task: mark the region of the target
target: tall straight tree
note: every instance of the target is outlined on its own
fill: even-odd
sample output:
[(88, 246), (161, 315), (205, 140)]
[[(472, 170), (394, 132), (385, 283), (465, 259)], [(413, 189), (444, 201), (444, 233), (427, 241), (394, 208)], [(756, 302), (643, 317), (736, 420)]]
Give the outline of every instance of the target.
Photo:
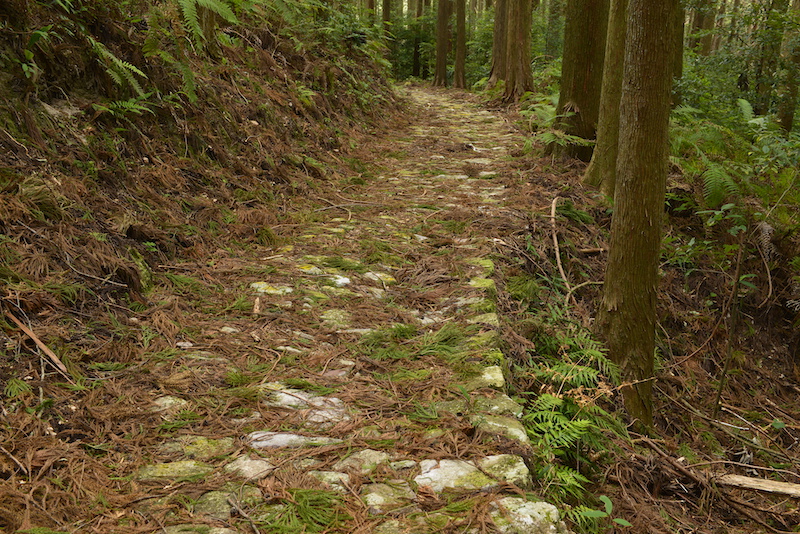
[[(595, 138), (599, 115), (609, 4), (609, 0), (567, 0), (560, 94), (557, 111), (560, 118), (557, 125), (567, 133), (588, 140)], [(591, 146), (568, 145), (564, 150), (566, 154), (586, 161), (590, 160), (592, 152)], [(561, 148), (551, 144), (549, 151)]]
[(500, 80), (505, 81), (507, 76), (506, 63), (507, 60), (506, 47), (508, 36), (507, 0), (496, 0), (495, 4), (493, 33), (492, 60), (490, 75), (488, 82), (488, 87), (494, 87)]
[(588, 185), (599, 186), (603, 193), (613, 198), (616, 180), (616, 165), (618, 150), (619, 128), (619, 107), (622, 88), (627, 20), (627, 10), (628, 0), (611, 0), (603, 73), (603, 77), (600, 106), (598, 121), (597, 142), (589, 164), (584, 175), (583, 182)]
[(433, 85), (443, 87), (447, 86), (447, 63), (449, 51), (450, 37), (449, 23), (450, 9), (450, 0), (438, 0), (436, 31), (436, 60)]
[(533, 87), (533, 82), (531, 66), (531, 43), (532, 7), (531, 0), (506, 0), (507, 28), (506, 55), (506, 81), (504, 95), (504, 101), (516, 101), (526, 92), (531, 91)]
[(679, 0), (630, 0), (620, 114), (620, 135), (614, 210), (611, 228), (611, 246), (606, 271), (602, 302), (597, 317), (598, 330), (605, 337), (610, 356), (620, 367), (624, 383), (621, 390), (629, 416), (641, 427), (651, 427), (653, 418), (652, 395), (656, 301), (667, 169), (668, 128), (673, 67), (670, 61), (666, 61), (673, 43), (674, 24), (664, 24), (673, 19)]
[(759, 58), (756, 64), (755, 72), (756, 98), (753, 107), (755, 113), (761, 115), (768, 112), (772, 103), (774, 94), (774, 85), (784, 30), (786, 12), (789, 6), (789, 0), (769, 0), (764, 6), (766, 11), (762, 29), (759, 33), (758, 38), (761, 44)]
[(453, 86), (456, 88), (466, 88), (466, 69), (465, 65), (466, 59), (466, 0), (455, 0), (456, 10), (456, 38), (455, 53), (454, 76)]
[(793, 0), (790, 10), (790, 14), (784, 39), (783, 50), (785, 73), (781, 82), (777, 115), (778, 121), (783, 130), (788, 133), (792, 131), (795, 113), (798, 100), (798, 88), (800, 73), (800, 0)]

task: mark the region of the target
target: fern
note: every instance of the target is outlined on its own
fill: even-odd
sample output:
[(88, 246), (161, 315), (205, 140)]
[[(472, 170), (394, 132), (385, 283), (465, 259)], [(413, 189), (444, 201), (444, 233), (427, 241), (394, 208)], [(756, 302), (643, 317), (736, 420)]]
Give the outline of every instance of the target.
[(745, 122), (749, 122), (754, 119), (754, 113), (752, 105), (746, 100), (741, 98), (737, 100), (737, 104), (742, 114), (742, 116)]
[(718, 163), (709, 162), (706, 171), (702, 174), (703, 182), (703, 189), (704, 199), (708, 207), (713, 208), (719, 207), (727, 197), (738, 195), (739, 189), (737, 184), (727, 171), (724, 166)]
[(208, 39), (209, 35), (213, 28), (204, 25), (201, 19), (201, 14), (203, 9), (215, 14), (230, 24), (238, 24), (238, 20), (232, 9), (227, 4), (220, 0), (178, 0), (179, 7), (183, 16), (184, 25), (191, 36), (197, 48), (202, 49), (204, 44)]
[(134, 90), (139, 97), (146, 98), (146, 94), (137, 80), (136, 76), (147, 79), (146, 74), (134, 65), (121, 59), (114, 54), (104, 45), (91, 37), (88, 37), (91, 46), (106, 68), (106, 72), (119, 86), (123, 87), (128, 86)]

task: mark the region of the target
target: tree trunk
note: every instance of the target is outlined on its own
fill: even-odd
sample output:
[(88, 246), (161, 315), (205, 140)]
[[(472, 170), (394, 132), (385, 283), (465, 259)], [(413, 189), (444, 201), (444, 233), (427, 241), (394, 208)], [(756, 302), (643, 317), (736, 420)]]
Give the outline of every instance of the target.
[(369, 26), (374, 26), (376, 18), (376, 7), (375, 0), (367, 0), (366, 7), (367, 5), (367, 15)]
[(500, 81), (505, 81), (507, 77), (507, 72), (506, 59), (507, 61), (506, 47), (508, 36), (507, 0), (496, 0), (495, 5), (492, 54), (492, 62), (489, 80), (488, 79), (487, 87), (493, 87)]
[[(421, 70), (420, 74), (421, 78), (426, 80), (430, 78), (430, 67), (431, 59), (428, 52), (424, 56), (421, 52)], [(430, 27), (426, 19), (423, 19), (421, 27), (421, 35), (426, 35), (430, 34)], [(432, 12), (432, 0), (423, 0), (423, 6), (429, 13)]]
[(417, 0), (416, 6), (415, 19), (412, 23), (414, 37), (413, 39), (412, 62), (412, 76), (418, 78), (421, 76), (421, 54), (420, 47), (421, 43), (422, 23), (421, 19), (424, 13), (424, 8), (425, 4), (424, 0)]
[(724, 33), (727, 10), (727, 0), (721, 0), (716, 19), (716, 28), (712, 39), (711, 52), (713, 52), (719, 49), (721, 45)]
[(696, 49), (699, 55), (706, 56), (711, 52), (713, 40), (712, 30), (714, 28), (716, 9), (714, 5), (714, 0), (702, 0), (695, 3), (695, 7), (692, 14), (692, 33), (689, 46), (693, 49)]
[(789, 0), (772, 0), (765, 23), (765, 28), (760, 33), (761, 51), (755, 74), (756, 91), (757, 95), (753, 107), (755, 114), (760, 115), (766, 114), (770, 109), (774, 94), (775, 75), (777, 70), (784, 25), (784, 16), (789, 4)]
[(563, 37), (563, 0), (549, 0), (548, 4), (547, 19), (547, 24), (545, 38), (545, 56), (553, 59), (561, 56)]
[(783, 51), (785, 70), (780, 93), (777, 115), (779, 124), (787, 134), (792, 131), (794, 117), (798, 99), (798, 86), (800, 74), (800, 32), (797, 27), (800, 22), (800, 0), (793, 0), (791, 8), (791, 17), (787, 31), (784, 37)]
[(741, 0), (734, 0), (730, 15), (730, 20), (731, 20), (727, 37), (727, 42), (730, 43), (737, 37), (739, 17), (739, 14), (741, 6)]
[(531, 0), (506, 0), (507, 28), (506, 55), (506, 82), (503, 100), (507, 102), (516, 101), (526, 92), (533, 91), (533, 81), (531, 67), (531, 43), (530, 45), (532, 19)]
[[(557, 125), (567, 133), (589, 140), (595, 138), (599, 114), (609, 8), (609, 0), (568, 0), (567, 4), (560, 94), (557, 112), (560, 117)], [(557, 151), (587, 161), (591, 158), (593, 148), (585, 146), (568, 145), (564, 147), (552, 145), (547, 148), (549, 152)]]
[(620, 366), (624, 385), (621, 389), (628, 414), (639, 427), (649, 428), (652, 424), (652, 393), (656, 300), (667, 167), (667, 150), (672, 64), (665, 60), (673, 44), (672, 25), (663, 22), (672, 20), (679, 0), (630, 0), (623, 85), (620, 109), (620, 138), (614, 213), (611, 229), (611, 247), (606, 271), (603, 296), (597, 319), (598, 329), (605, 338), (611, 359)]
[(433, 86), (447, 87), (447, 63), (449, 51), (450, 38), (449, 23), (449, 0), (438, 0), (436, 35), (436, 62)]
[[(683, 75), (684, 59), (685, 16), (685, 10), (682, 4), (679, 4), (674, 16), (672, 57), (673, 63), (673, 80), (681, 80)], [(673, 96), (672, 103), (673, 107), (680, 105), (682, 101), (682, 94), (675, 84), (673, 84)]]
[(619, 128), (619, 107), (622, 89), (628, 0), (611, 0), (603, 73), (603, 77), (598, 124), (597, 141), (590, 163), (585, 172), (583, 179), (585, 184), (597, 187), (608, 197), (613, 198), (616, 179), (616, 165), (618, 150)]
[(384, 34), (387, 38), (389, 36), (391, 29), (391, 8), (392, 4), (391, 0), (382, 0), (382, 19)]
[(456, 38), (455, 53), (454, 76), (453, 87), (462, 89), (466, 88), (465, 66), (466, 56), (466, 0), (455, 0), (456, 8)]

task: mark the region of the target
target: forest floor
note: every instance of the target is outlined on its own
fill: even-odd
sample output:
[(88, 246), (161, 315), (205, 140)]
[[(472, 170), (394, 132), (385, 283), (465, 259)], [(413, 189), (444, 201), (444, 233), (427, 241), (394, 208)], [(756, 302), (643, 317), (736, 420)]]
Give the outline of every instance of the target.
[[(87, 363), (88, 375), (78, 384), (67, 371), (61, 387), (8, 399), (2, 410), (9, 421), (0, 449), (0, 532), (208, 532), (216, 534), (286, 532), (489, 532), (515, 514), (499, 512), (498, 501), (542, 491), (526, 470), (534, 452), (519, 419), (524, 408), (517, 402), (534, 378), (514, 373), (537, 348), (517, 323), (524, 310), (505, 291), (507, 279), (528, 271), (549, 279), (560, 277), (554, 257), (564, 252), (564, 273), (574, 283), (601, 280), (609, 213), (605, 202), (580, 186), (580, 164), (526, 155), (524, 135), (505, 114), (488, 110), (467, 94), (403, 86), (400, 90), (408, 101), (407, 122), (356, 149), (364, 169), (343, 178), (340, 187), (309, 191), (296, 226), (275, 228), (280, 241), (264, 247), (222, 247), (201, 258), (164, 262), (152, 274), (170, 281), (146, 296), (152, 306), (138, 313), (128, 307), (112, 306), (120, 331), (137, 332), (118, 360)], [(770, 473), (796, 469), (794, 411), (785, 407), (797, 390), (777, 377), (793, 367), (777, 340), (763, 345), (764, 353), (781, 362), (760, 373), (758, 383), (784, 387), (783, 397), (764, 397), (764, 389), (740, 387), (722, 408), (740, 418), (734, 438), (711, 425), (700, 412), (712, 390), (704, 368), (666, 367), (657, 423), (669, 437), (624, 445), (608, 459), (608, 470), (592, 472), (592, 490), (613, 497), (614, 514), (630, 522), (632, 532), (753, 532), (785, 529), (798, 515), (793, 501), (720, 492), (706, 468), (716, 462), (752, 470), (737, 450), (749, 451), (741, 435), (757, 434), (754, 446), (779, 456), (763, 462)], [(45, 354), (33, 365), (11, 354), (38, 353), (36, 328), (6, 337), (5, 373), (62, 382)], [(573, 288), (577, 298), (564, 321), (587, 328), (599, 287), (588, 284)], [(684, 334), (710, 333), (709, 324), (691, 314), (689, 302), (671, 303), (685, 314)], [(590, 217), (549, 217), (558, 200)], [(680, 401), (688, 381), (697, 382), (693, 405)], [(692, 294), (681, 284), (667, 279), (677, 293)], [(775, 415), (753, 423), (752, 411)], [(455, 479), (443, 472), (456, 467)]]

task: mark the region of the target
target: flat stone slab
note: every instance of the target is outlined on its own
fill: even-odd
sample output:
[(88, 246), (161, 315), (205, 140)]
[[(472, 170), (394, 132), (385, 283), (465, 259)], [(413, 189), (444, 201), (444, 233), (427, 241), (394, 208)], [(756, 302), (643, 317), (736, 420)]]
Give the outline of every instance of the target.
[(213, 470), (212, 466), (193, 460), (183, 460), (181, 461), (148, 465), (141, 468), (137, 474), (136, 478), (143, 480), (172, 480), (177, 479), (203, 476), (209, 473)]
[(352, 470), (357, 471), (364, 475), (371, 473), (381, 464), (387, 463), (390, 457), (387, 453), (370, 449), (366, 449), (361, 451), (357, 452), (333, 465), (333, 469), (337, 471), (345, 471)]
[(485, 457), (477, 462), (482, 470), (499, 479), (515, 485), (523, 489), (529, 489), (532, 484), (532, 479), (531, 474), (524, 460), (521, 456), (508, 454), (502, 454)]
[(483, 369), (481, 375), (470, 380), (465, 386), (468, 391), (472, 391), (483, 388), (491, 388), (502, 389), (505, 385), (505, 381), (502, 369), (498, 366), (488, 366)]
[(249, 441), (252, 448), (260, 449), (267, 448), (279, 448), (283, 447), (296, 448), (310, 446), (320, 446), (332, 444), (341, 443), (343, 440), (321, 436), (304, 436), (296, 434), (266, 431), (257, 431), (249, 434), (245, 439)]
[(503, 416), (483, 414), (475, 414), (470, 419), (472, 425), (476, 428), (484, 432), (492, 434), (501, 435), (518, 441), (524, 445), (530, 445), (530, 440), (524, 427), (517, 419)]
[(533, 502), (517, 497), (506, 497), (493, 504), (490, 514), (500, 534), (569, 534), (568, 530), (560, 518), (558, 508), (546, 502)]
[(276, 467), (265, 459), (253, 459), (243, 456), (224, 466), (224, 470), (249, 480), (258, 480), (263, 478), (270, 474)]
[(312, 470), (307, 472), (308, 475), (313, 477), (328, 485), (332, 490), (341, 493), (348, 493), (347, 487), (350, 483), (351, 479), (349, 474), (336, 471), (326, 471)]
[(293, 292), (293, 288), (286, 286), (274, 286), (266, 282), (254, 282), (250, 284), (250, 288), (256, 291), (256, 292), (271, 295), (285, 295)]
[(505, 394), (501, 394), (493, 398), (483, 397), (474, 398), (473, 403), (473, 408), (475, 412), (486, 413), (493, 415), (501, 415), (512, 416), (518, 418), (523, 415), (523, 407)]
[(212, 439), (202, 436), (181, 436), (175, 440), (164, 444), (162, 448), (165, 452), (181, 452), (185, 457), (206, 460), (229, 453), (234, 449), (234, 442), (233, 438)]
[(496, 487), (499, 483), (483, 474), (474, 464), (460, 460), (452, 460), (444, 459), (439, 461), (433, 460), (423, 460), (420, 464), (421, 474), (413, 479), (420, 486), (429, 486), (435, 493), (440, 493), (446, 488), (466, 490), (475, 490)]
[(391, 480), (386, 483), (369, 484), (362, 486), (361, 495), (364, 502), (369, 508), (371, 513), (382, 513), (409, 505), (416, 500), (416, 495), (407, 482), (402, 480)]

